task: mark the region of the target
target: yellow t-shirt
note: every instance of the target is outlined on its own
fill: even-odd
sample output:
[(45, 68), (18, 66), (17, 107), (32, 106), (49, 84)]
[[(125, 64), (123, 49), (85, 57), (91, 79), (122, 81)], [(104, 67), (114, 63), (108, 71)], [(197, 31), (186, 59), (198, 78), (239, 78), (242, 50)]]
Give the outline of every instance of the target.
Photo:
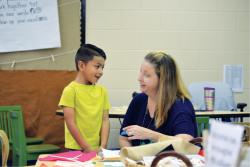
[[(110, 104), (107, 92), (105, 88), (99, 85), (88, 85), (80, 84), (74, 81), (72, 81), (69, 85), (64, 88), (59, 104), (60, 107), (64, 106), (74, 108), (75, 112), (75, 118), (76, 124), (81, 134), (89, 145), (90, 144), (93, 149), (99, 148), (100, 144), (100, 134), (102, 123), (102, 118), (104, 110), (110, 110)], [(65, 147), (71, 149), (81, 149), (80, 147), (72, 136), (67, 127), (65, 122)]]

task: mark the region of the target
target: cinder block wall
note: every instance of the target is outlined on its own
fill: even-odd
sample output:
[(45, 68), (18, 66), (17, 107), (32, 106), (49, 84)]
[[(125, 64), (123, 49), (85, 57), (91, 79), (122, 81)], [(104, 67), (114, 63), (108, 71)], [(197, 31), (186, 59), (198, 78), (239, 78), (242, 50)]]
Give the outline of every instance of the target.
[[(250, 92), (249, 85), (249, 0), (143, 0), (87, 0), (87, 38), (87, 42), (94, 43), (105, 49), (108, 54), (107, 62), (101, 83), (107, 86), (109, 91), (112, 105), (116, 106), (127, 105), (131, 99), (131, 93), (138, 89), (137, 77), (139, 68), (145, 54), (154, 50), (162, 50), (172, 55), (176, 60), (180, 67), (184, 82), (188, 85), (189, 83), (199, 81), (223, 81), (223, 64), (243, 64), (244, 68), (244, 92), (235, 94), (236, 101), (250, 102), (249, 97)], [(117, 120), (112, 121), (110, 147), (118, 147), (117, 141), (119, 125)]]
[[(128, 105), (131, 99), (131, 93), (138, 89), (137, 77), (139, 68), (145, 54), (153, 50), (162, 50), (172, 55), (176, 60), (179, 65), (184, 80), (187, 85), (192, 82), (201, 81), (222, 81), (224, 64), (244, 64), (244, 92), (235, 94), (236, 101), (242, 101), (247, 102), (250, 106), (250, 90), (249, 81), (250, 71), (249, 66), (250, 62), (249, 55), (249, 0), (87, 0), (86, 42), (97, 44), (107, 52), (108, 56), (104, 75), (100, 83), (107, 87), (110, 95), (110, 99), (113, 106)], [(58, 0), (59, 10), (60, 31), (62, 42), (62, 48), (37, 50), (33, 51), (17, 52), (0, 54), (0, 62), (12, 62), (15, 60), (21, 60), (65, 53), (65, 55), (56, 58), (55, 63), (48, 59), (24, 63), (17, 63), (14, 68), (11, 68), (11, 64), (1, 65), (0, 68), (5, 69), (20, 70), (24, 69), (75, 70), (73, 55), (80, 44), (80, 0)], [(112, 126), (109, 146), (112, 148), (118, 146), (118, 134), (119, 124), (118, 120), (112, 120)]]

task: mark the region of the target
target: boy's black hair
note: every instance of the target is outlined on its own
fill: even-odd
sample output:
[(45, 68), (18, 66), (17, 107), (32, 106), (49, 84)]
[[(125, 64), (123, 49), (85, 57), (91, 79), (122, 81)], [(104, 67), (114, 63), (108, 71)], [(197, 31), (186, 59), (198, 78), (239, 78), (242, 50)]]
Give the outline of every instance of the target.
[(106, 55), (104, 51), (100, 48), (94, 45), (90, 44), (85, 44), (81, 46), (78, 50), (75, 56), (75, 63), (77, 71), (79, 71), (78, 64), (79, 61), (82, 61), (86, 63), (92, 60), (94, 56), (99, 56), (104, 58), (105, 61), (106, 59)]

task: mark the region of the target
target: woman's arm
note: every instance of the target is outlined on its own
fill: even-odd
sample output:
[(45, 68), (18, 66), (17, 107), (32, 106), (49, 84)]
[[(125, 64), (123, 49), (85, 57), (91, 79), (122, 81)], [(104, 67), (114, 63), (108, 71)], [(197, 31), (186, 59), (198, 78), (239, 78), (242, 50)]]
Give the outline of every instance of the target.
[(119, 143), (121, 148), (124, 147), (128, 147), (132, 146), (129, 140), (128, 141), (128, 137), (119, 136)]
[(83, 138), (78, 128), (75, 123), (75, 110), (72, 108), (68, 107), (64, 107), (63, 110), (64, 114), (64, 118), (68, 129), (69, 129), (70, 132), (73, 137), (79, 145), (83, 151), (87, 151), (85, 152), (91, 151), (91, 147), (90, 146)]
[(107, 145), (109, 136), (110, 128), (109, 113), (108, 111), (104, 111), (103, 114), (102, 122), (101, 133), (101, 147), (103, 148), (107, 148)]
[(187, 141), (189, 141), (196, 137), (197, 128), (195, 120), (195, 115), (196, 114), (192, 113), (192, 109), (188, 110), (179, 111), (175, 118), (175, 120), (172, 127), (173, 129), (173, 134), (177, 137), (179, 137)]
[(147, 128), (136, 125), (132, 125), (128, 126), (122, 129), (126, 131), (129, 137), (125, 137), (128, 141), (137, 139), (142, 140), (149, 139), (154, 142), (156, 142), (163, 136), (165, 135), (158, 132), (148, 129)]
[[(141, 140), (149, 139), (154, 142), (156, 142), (160, 140), (162, 138), (171, 138), (171, 136), (166, 135), (158, 132), (156, 131), (151, 130), (137, 125), (132, 125), (124, 128), (124, 130), (126, 130), (129, 137), (120, 137), (120, 144), (122, 144), (126, 145), (127, 141), (129, 143), (130, 140), (140, 139)], [(187, 134), (179, 134), (172, 137), (174, 137), (178, 137), (183, 139), (187, 141), (189, 141), (194, 138), (191, 135)]]
[(193, 136), (192, 136), (188, 134), (179, 134), (175, 136), (183, 139), (189, 142), (189, 141), (193, 139)]

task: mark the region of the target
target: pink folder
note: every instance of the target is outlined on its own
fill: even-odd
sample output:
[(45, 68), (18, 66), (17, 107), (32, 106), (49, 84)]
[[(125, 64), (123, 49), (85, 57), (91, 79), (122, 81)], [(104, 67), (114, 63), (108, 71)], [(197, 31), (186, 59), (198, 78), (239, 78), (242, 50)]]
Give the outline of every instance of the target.
[(96, 158), (97, 153), (93, 151), (94, 152), (84, 153), (80, 151), (70, 151), (68, 152), (64, 152), (55, 154), (51, 154), (45, 157), (41, 158), (39, 158), (39, 161), (78, 161), (83, 162), (93, 159), (95, 156)]

